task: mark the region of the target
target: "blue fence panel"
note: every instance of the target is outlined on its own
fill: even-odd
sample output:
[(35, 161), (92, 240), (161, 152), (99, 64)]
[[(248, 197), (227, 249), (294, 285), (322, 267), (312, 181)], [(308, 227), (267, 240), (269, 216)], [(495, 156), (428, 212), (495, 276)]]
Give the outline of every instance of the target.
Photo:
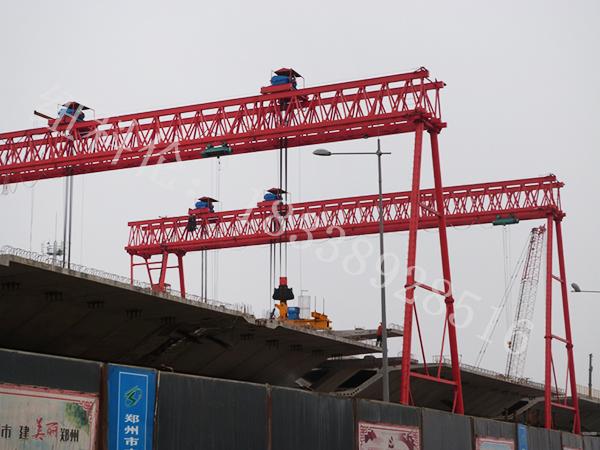
[(528, 450), (529, 448), (528, 443), (528, 439), (527, 426), (523, 424), (518, 424), (517, 426), (518, 440), (518, 450)]
[(113, 365), (108, 365), (108, 450), (152, 450), (153, 446), (154, 413), (155, 409), (156, 387), (156, 374), (155, 370)]

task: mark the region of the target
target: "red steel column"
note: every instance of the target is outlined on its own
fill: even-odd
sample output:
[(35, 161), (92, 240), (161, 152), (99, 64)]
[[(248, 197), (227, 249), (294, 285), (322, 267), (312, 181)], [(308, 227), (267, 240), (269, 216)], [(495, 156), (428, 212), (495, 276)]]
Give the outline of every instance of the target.
[(167, 252), (163, 252), (161, 264), (159, 280), (158, 284), (158, 288), (159, 292), (164, 292), (165, 290), (165, 283), (166, 273), (168, 261), (168, 254)]
[(573, 346), (568, 299), (568, 293), (562, 234), (561, 220), (559, 218), (556, 222), (556, 229), (557, 247), (561, 284), (562, 302), (564, 318), (566, 347), (568, 362), (568, 372), (570, 380), (570, 385), (572, 401), (572, 405), (574, 409), (574, 417), (573, 432), (577, 434), (581, 434), (581, 429), (579, 405), (575, 369), (574, 363)]
[(180, 289), (181, 297), (184, 298), (186, 297), (185, 282), (184, 278), (183, 261), (183, 255), (179, 254), (177, 254), (178, 262), (179, 279), (180, 285)]
[(456, 384), (455, 389), (455, 404), (454, 412), (460, 414), (464, 414), (464, 409), (462, 389), (459, 356), (455, 323), (451, 277), (446, 224), (445, 211), (443, 200), (443, 189), (439, 154), (438, 131), (429, 131), (430, 135), (435, 192), (436, 208), (438, 215), (440, 248), (444, 281), (445, 300), (447, 312), (447, 322), (448, 335), (451, 357), (453, 379)]
[(154, 284), (152, 275), (149, 263), (148, 258), (145, 257), (144, 260), (148, 275), (151, 287), (154, 289)]
[(133, 285), (134, 283), (133, 278), (134, 280), (134, 258), (133, 254), (130, 254), (130, 285)]
[(552, 266), (553, 250), (552, 246), (553, 234), (553, 220), (552, 216), (548, 216), (547, 221), (547, 242), (546, 265), (546, 308), (545, 319), (546, 323), (545, 328), (545, 399), (544, 407), (545, 428), (552, 429), (552, 279)]
[(400, 402), (403, 404), (408, 405), (410, 401), (410, 370), (413, 312), (414, 308), (415, 274), (416, 252), (419, 217), (420, 178), (421, 166), (422, 146), (424, 126), (423, 122), (418, 122), (416, 126), (413, 163), (412, 182), (408, 250), (406, 291), (404, 325), (403, 347), (401, 369)]

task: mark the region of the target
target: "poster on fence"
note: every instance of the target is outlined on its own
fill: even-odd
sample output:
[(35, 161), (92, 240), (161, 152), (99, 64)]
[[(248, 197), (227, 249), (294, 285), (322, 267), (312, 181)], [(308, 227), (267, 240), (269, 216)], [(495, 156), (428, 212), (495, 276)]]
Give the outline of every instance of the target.
[(364, 422), (358, 422), (359, 450), (387, 450), (391, 449), (398, 450), (420, 450), (420, 431), (418, 427), (398, 425), (394, 425)]
[(0, 450), (93, 450), (95, 446), (95, 437), (98, 409), (98, 397), (93, 394), (86, 394), (68, 391), (6, 384), (0, 384)]
[(505, 439), (486, 437), (476, 437), (476, 450), (514, 450), (515, 446), (514, 441)]
[(108, 403), (108, 450), (152, 450), (157, 377), (155, 370), (114, 365), (110, 364), (108, 368), (108, 392), (109, 396)]

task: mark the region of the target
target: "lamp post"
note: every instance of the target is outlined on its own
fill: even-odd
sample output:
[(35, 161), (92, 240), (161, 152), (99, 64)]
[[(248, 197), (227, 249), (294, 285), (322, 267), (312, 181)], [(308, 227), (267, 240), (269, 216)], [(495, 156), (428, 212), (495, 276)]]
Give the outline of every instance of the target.
[[(592, 394), (592, 381), (593, 367), (592, 362), (593, 358), (593, 354), (589, 353), (589, 366), (588, 370), (589, 374), (588, 381), (588, 394), (591, 398)], [(600, 293), (600, 291), (596, 290), (582, 290), (578, 284), (573, 282), (571, 285), (573, 293)]]
[(332, 152), (326, 149), (317, 149), (313, 151), (313, 155), (322, 156), (351, 155), (373, 155), (377, 156), (378, 162), (378, 204), (379, 226), (380, 267), (380, 286), (381, 306), (382, 346), (382, 367), (383, 401), (390, 402), (389, 389), (389, 374), (388, 357), (387, 334), (386, 301), (385, 276), (384, 253), (384, 222), (383, 211), (382, 188), (382, 173), (381, 156), (391, 154), (391, 152), (381, 152), (380, 139), (377, 139), (377, 152)]
[(589, 370), (588, 385), (588, 396), (592, 398), (592, 390), (593, 392), (592, 385), (593, 366), (592, 364), (593, 358), (593, 354), (591, 352), (589, 355), (589, 367), (588, 372)]
[(571, 283), (571, 286), (573, 290), (572, 292), (577, 293), (600, 293), (600, 291), (596, 290), (582, 290), (578, 284), (576, 283)]

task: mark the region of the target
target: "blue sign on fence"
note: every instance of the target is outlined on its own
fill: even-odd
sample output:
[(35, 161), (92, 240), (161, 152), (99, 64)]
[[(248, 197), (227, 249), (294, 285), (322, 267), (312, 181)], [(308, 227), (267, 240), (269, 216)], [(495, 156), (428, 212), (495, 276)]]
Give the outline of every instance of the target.
[(527, 428), (526, 426), (522, 424), (518, 424), (518, 450), (528, 450), (528, 439)]
[(109, 450), (152, 450), (154, 416), (156, 387), (156, 373), (152, 370), (113, 365), (108, 366), (108, 394), (109, 425), (108, 436)]

